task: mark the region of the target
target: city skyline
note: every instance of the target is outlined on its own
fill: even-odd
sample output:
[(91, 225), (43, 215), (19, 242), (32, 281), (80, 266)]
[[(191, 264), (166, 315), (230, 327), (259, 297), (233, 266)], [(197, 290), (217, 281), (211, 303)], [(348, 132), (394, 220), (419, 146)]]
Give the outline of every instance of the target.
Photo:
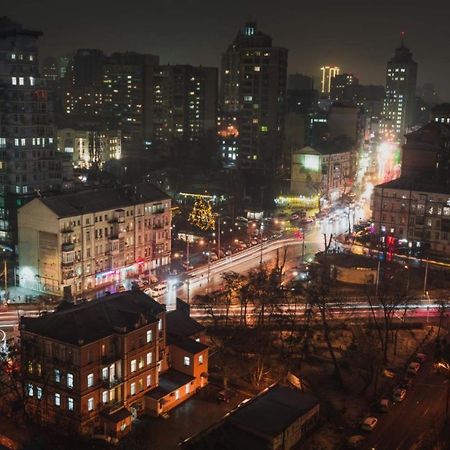
[[(441, 43), (449, 39), (450, 33), (445, 24), (445, 2), (437, 0), (424, 4), (416, 0), (408, 3), (408, 10), (401, 4), (393, 5), (386, 1), (378, 2), (376, 10), (367, 2), (347, 2), (345, 7), (326, 0), (320, 4), (301, 5), (288, 0), (284, 2), (283, 9), (271, 10), (269, 1), (237, 3), (233, 0), (218, 14), (215, 5), (202, 1), (197, 3), (172, 1), (163, 4), (134, 2), (124, 16), (120, 3), (100, 1), (89, 5), (90, 15), (83, 14), (88, 3), (84, 1), (62, 7), (50, 0), (37, 5), (30, 1), (25, 9), (22, 5), (8, 5), (3, 12), (27, 27), (43, 30), (44, 34), (41, 43), (41, 57), (59, 55), (81, 48), (99, 48), (108, 53), (127, 50), (161, 55), (161, 63), (219, 66), (221, 55), (247, 19), (251, 18), (274, 39), (274, 45), (287, 47), (290, 51), (288, 73), (301, 72), (318, 78), (321, 65), (340, 65), (343, 72), (352, 72), (365, 84), (384, 84), (386, 61), (399, 44), (401, 31), (406, 31), (406, 44), (413, 52), (419, 64), (418, 85), (433, 82), (444, 99), (450, 98), (450, 89), (446, 81), (446, 74), (450, 69), (450, 60), (440, 51)], [(428, 19), (425, 25), (420, 19), (425, 13)]]

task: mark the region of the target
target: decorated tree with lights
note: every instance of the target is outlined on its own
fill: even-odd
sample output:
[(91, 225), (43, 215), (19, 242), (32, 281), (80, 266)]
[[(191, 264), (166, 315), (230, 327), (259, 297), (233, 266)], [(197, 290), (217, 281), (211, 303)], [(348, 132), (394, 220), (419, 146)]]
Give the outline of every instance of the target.
[(210, 203), (199, 197), (195, 202), (193, 208), (190, 213), (188, 218), (189, 222), (204, 231), (213, 230), (215, 229), (215, 220)]

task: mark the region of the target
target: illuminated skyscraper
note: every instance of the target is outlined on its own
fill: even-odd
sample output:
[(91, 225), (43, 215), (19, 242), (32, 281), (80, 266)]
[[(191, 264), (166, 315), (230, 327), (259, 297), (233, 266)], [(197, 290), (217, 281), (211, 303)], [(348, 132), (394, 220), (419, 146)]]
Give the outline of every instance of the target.
[(325, 67), (321, 67), (321, 93), (324, 94), (329, 94), (331, 89), (331, 82), (334, 77), (340, 73), (340, 68), (336, 66), (323, 66)]
[[(238, 142), (238, 151), (236, 152), (235, 144), (229, 144), (223, 134), (219, 135), (219, 141), (226, 164), (237, 164), (243, 168), (264, 168), (272, 173), (281, 154), (281, 141), (285, 106), (287, 65), (287, 49), (272, 46), (272, 38), (257, 29), (256, 23), (248, 22), (238, 33), (235, 39), (222, 56), (221, 75), (221, 94), (222, 112), (232, 119), (226, 122), (224, 132), (228, 135), (229, 130), (233, 130), (231, 139)], [(229, 147), (229, 151), (225, 151), (225, 147)], [(237, 125), (238, 130), (233, 129)]]
[(400, 46), (395, 51), (394, 57), (389, 60), (387, 64), (386, 81), (386, 89), (383, 107), (381, 129), (383, 139), (394, 142), (401, 142), (406, 131), (412, 124), (414, 113), (417, 72), (417, 63), (413, 60), (413, 56), (411, 52), (404, 44), (404, 35), (403, 32)]
[(12, 247), (17, 243), (17, 209), (39, 193), (59, 187), (63, 179), (63, 159), (57, 154), (53, 118), (52, 103), (44, 80), (39, 73), (38, 52), (37, 40), (43, 34), (38, 31), (28, 30), (4, 17), (0, 21), (0, 244)]

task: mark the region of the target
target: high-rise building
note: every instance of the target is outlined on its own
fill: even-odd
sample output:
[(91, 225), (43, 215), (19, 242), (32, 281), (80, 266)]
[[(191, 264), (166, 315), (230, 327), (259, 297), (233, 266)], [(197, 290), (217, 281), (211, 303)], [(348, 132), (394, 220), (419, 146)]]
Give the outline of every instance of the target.
[(217, 106), (218, 70), (212, 67), (195, 67), (188, 65), (166, 65), (157, 67), (154, 83), (154, 141), (169, 145), (175, 140), (198, 141), (207, 131), (216, 129)]
[(340, 68), (336, 66), (324, 66), (320, 68), (321, 72), (321, 93), (325, 95), (329, 95), (331, 90), (331, 85), (332, 79), (340, 73)]
[(153, 107), (153, 94), (154, 74), (160, 57), (148, 54), (126, 53), (114, 53), (108, 58), (104, 68), (103, 91), (103, 112), (113, 127), (118, 126), (122, 132), (123, 144), (123, 151), (126, 156), (140, 154), (145, 147), (150, 147), (152, 143), (154, 114)]
[(0, 20), (0, 242), (5, 245), (14, 246), (17, 240), (17, 208), (40, 192), (59, 187), (62, 181), (62, 162), (56, 150), (55, 133), (53, 122), (52, 105), (46, 85), (39, 72), (37, 40), (43, 33), (26, 29), (3, 16)]
[(342, 101), (346, 100), (345, 95), (346, 88), (349, 86), (358, 85), (360, 81), (353, 74), (347, 73), (342, 73), (344, 74), (339, 74), (331, 78), (330, 97), (333, 101)]
[(70, 116), (90, 118), (101, 117), (102, 125), (121, 131), (123, 140), (123, 152), (126, 156), (139, 154), (145, 147), (151, 146), (153, 137), (153, 81), (155, 70), (159, 62), (159, 57), (152, 55), (133, 53), (117, 53), (107, 56), (100, 50), (81, 49), (77, 51), (74, 58), (73, 69), (67, 73), (65, 81), (67, 85), (64, 94), (64, 108), (65, 114)]
[(287, 49), (273, 46), (271, 37), (258, 30), (255, 22), (248, 22), (238, 33), (235, 39), (222, 56), (221, 71), (221, 94), (222, 112), (237, 118), (238, 128), (238, 147), (237, 161), (241, 168), (264, 168), (272, 173), (281, 155), (281, 146), (285, 106), (287, 61)]
[(382, 115), (381, 134), (383, 139), (394, 142), (402, 142), (404, 134), (411, 125), (414, 118), (417, 71), (417, 64), (413, 59), (412, 52), (404, 45), (404, 35), (402, 34), (401, 44), (395, 51), (394, 57), (389, 60), (387, 64), (386, 81), (386, 89)]

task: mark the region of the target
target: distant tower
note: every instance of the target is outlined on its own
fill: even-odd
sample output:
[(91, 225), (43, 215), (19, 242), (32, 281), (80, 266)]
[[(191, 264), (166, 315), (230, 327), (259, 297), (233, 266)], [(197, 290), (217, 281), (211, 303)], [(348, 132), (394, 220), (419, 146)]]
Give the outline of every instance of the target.
[(336, 66), (323, 66), (325, 67), (321, 67), (321, 93), (327, 95), (330, 93), (331, 87), (331, 82), (334, 77), (340, 73), (340, 68)]
[(417, 73), (417, 64), (413, 59), (412, 52), (404, 45), (404, 32), (402, 32), (400, 46), (395, 51), (394, 57), (389, 60), (387, 64), (385, 97), (383, 107), (381, 128), (382, 138), (389, 141), (401, 143), (406, 130), (411, 126), (414, 115), (414, 113)]

